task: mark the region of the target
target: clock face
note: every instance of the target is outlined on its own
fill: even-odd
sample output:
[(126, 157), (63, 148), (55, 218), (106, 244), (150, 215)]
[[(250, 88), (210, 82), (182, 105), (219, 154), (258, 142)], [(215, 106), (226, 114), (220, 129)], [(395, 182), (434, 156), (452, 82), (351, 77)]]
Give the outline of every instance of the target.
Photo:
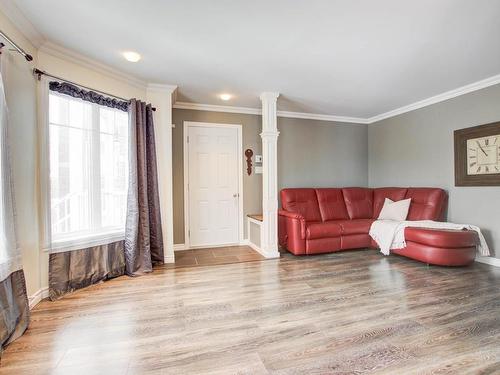
[(467, 139), (467, 175), (474, 175), (500, 174), (500, 134), (472, 139)]

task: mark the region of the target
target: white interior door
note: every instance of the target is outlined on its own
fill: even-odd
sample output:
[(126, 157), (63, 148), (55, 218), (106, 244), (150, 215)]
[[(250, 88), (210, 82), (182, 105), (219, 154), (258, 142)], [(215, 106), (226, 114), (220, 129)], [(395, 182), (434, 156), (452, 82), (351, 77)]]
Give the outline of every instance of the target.
[(239, 214), (238, 141), (238, 128), (234, 127), (202, 126), (188, 125), (187, 152), (188, 159), (189, 229), (189, 240), (190, 246), (212, 246), (228, 244), (234, 244), (239, 242)]

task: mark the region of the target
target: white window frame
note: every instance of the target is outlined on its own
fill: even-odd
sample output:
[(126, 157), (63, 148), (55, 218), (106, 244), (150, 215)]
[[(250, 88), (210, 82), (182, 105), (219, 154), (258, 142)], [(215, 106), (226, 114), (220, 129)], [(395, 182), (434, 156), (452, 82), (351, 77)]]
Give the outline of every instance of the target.
[[(105, 231), (91, 234), (85, 233), (80, 236), (64, 239), (52, 240), (51, 215), (50, 173), (50, 149), (49, 136), (50, 132), (49, 111), (49, 99), (50, 93), (49, 86), (49, 82), (54, 80), (42, 75), (39, 84), (39, 94), (38, 98), (39, 118), (39, 169), (41, 213), (41, 242), (43, 251), (53, 253), (70, 251), (107, 244), (118, 241), (124, 240), (125, 234), (125, 230), (111, 231)], [(98, 209), (93, 212), (100, 212)]]

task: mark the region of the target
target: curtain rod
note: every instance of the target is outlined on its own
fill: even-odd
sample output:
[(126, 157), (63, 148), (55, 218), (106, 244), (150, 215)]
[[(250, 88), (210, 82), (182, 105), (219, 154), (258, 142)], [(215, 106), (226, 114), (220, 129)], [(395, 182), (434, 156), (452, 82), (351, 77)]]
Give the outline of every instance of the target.
[[(29, 60), (29, 62), (33, 60), (33, 58), (31, 55), (24, 51), (24, 49), (23, 49), (7, 36), (4, 32), (0, 30), (0, 36), (2, 37), (10, 44), (14, 47), (16, 51), (23, 55), (28, 62)], [(0, 43), (0, 48), (4, 46), (4, 44), (2, 43)]]
[[(91, 88), (72, 81), (53, 75), (41, 70), (37, 68), (33, 68), (33, 74), (38, 76), (39, 81), (42, 75), (45, 75), (52, 78), (69, 83), (86, 89), (100, 93), (104, 95), (128, 102), (131, 100), (129, 99), (124, 98), (111, 94), (107, 93), (103, 91)], [(152, 111), (156, 111), (156, 107), (152, 107)]]

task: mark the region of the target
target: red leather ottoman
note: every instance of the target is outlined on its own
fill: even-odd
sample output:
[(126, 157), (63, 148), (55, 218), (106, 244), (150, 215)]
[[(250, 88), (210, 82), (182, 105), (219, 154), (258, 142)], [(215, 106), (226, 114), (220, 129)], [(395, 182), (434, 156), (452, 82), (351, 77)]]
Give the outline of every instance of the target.
[(468, 230), (450, 230), (419, 228), (409, 227), (405, 229), (406, 248), (402, 249), (392, 250), (393, 253), (424, 262), (430, 264), (444, 266), (463, 266), (471, 264), (474, 261), (476, 253), (476, 246), (479, 241), (477, 232)]

